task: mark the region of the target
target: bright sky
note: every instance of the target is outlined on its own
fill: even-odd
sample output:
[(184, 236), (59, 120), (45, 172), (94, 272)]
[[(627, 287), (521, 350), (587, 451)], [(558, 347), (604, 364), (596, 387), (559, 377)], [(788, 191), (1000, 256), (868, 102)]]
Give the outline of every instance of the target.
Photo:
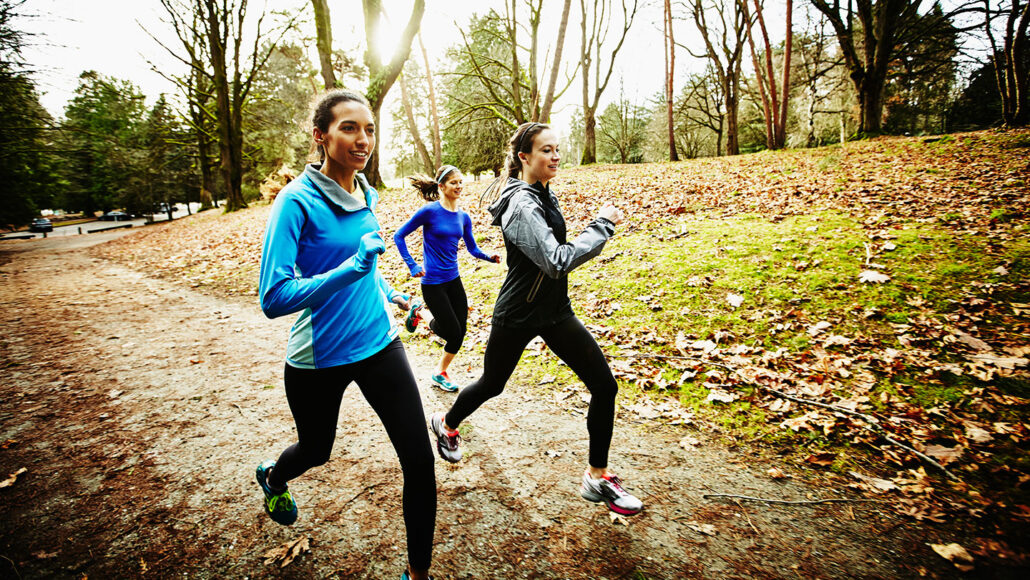
[[(150, 67), (152, 62), (164, 71), (179, 72), (184, 66), (174, 59), (148, 35), (148, 31), (174, 49), (178, 49), (178, 41), (172, 33), (163, 9), (157, 0), (29, 0), (22, 10), (34, 16), (20, 20), (21, 28), (36, 34), (25, 52), (25, 57), (38, 71), (36, 78), (43, 95), (43, 103), (53, 114), (61, 114), (77, 85), (79, 73), (93, 69), (110, 76), (130, 80), (152, 99), (162, 92), (174, 92), (174, 88)], [(616, 96), (619, 90), (619, 75), (625, 76), (625, 89), (628, 99), (641, 101), (661, 90), (662, 62), (660, 6), (652, 6), (641, 13), (621, 54), (607, 92)], [(473, 12), (482, 13), (492, 7), (501, 9), (505, 0), (428, 0), (423, 23), (424, 40), (432, 58), (442, 58), (445, 48), (461, 41), (457, 26), (464, 26)], [(330, 2), (334, 23), (334, 43), (337, 48), (352, 48), (363, 42), (363, 24), (358, 2)], [(579, 50), (578, 1), (573, 4), (563, 56), (567, 62), (573, 62)], [(560, 17), (561, 3), (549, 0), (545, 5), (543, 40), (552, 39)], [(401, 28), (410, 9), (411, 0), (384, 0), (395, 28)], [(310, 9), (308, 0), (268, 0), (269, 8), (292, 10)], [(564, 97), (564, 105), (578, 105), (581, 101), (580, 80)], [(255, 15), (264, 4), (261, 0), (250, 0), (250, 12)], [(691, 59), (681, 52), (679, 59), (685, 63)]]

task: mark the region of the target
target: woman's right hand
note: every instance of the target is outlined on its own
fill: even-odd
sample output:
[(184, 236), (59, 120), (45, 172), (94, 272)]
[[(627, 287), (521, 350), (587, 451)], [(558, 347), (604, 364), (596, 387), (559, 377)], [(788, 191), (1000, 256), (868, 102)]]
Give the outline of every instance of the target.
[(425, 269), (420, 266), (418, 266), (416, 270), (411, 271), (411, 276), (415, 278), (419, 278), (425, 276)]
[(367, 233), (361, 237), (355, 259), (355, 265), (362, 271), (367, 271), (371, 269), (376, 255), (381, 254), (385, 251), (385, 243), (379, 232), (377, 231)]
[(602, 218), (607, 220), (616, 225), (620, 224), (624, 219), (624, 215), (621, 209), (613, 205), (609, 204), (602, 208), (598, 214), (598, 218)]

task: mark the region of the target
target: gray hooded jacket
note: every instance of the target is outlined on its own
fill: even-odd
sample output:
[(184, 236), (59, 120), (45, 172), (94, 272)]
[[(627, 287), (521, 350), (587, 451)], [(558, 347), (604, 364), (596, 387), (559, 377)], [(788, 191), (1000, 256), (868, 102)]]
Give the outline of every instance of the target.
[(533, 185), (510, 177), (499, 198), (487, 208), (493, 217), (493, 224), (501, 227), (506, 250), (508, 271), (495, 304), (493, 324), (504, 327), (521, 328), (535, 328), (553, 325), (574, 315), (567, 291), (567, 273), (599, 254), (607, 241), (614, 233), (614, 224), (603, 218), (594, 219), (572, 243), (566, 240), (566, 226), (555, 195), (539, 182)]

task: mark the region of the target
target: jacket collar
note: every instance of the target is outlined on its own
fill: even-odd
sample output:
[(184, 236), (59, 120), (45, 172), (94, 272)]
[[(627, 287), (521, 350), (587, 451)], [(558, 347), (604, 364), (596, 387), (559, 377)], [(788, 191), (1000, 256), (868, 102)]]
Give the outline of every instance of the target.
[(355, 182), (364, 195), (364, 204), (344, 189), (332, 179), (320, 172), (321, 162), (306, 165), (304, 174), (318, 191), (322, 193), (327, 201), (346, 211), (351, 212), (357, 211), (366, 207), (374, 213), (378, 200), (378, 192), (371, 187), (363, 174), (357, 173), (355, 177)]

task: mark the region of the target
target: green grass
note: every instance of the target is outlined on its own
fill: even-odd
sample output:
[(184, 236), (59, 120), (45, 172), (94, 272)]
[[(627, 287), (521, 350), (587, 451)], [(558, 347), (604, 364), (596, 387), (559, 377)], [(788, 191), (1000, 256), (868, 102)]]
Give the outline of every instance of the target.
[[(971, 284), (993, 278), (992, 270), (1000, 265), (1025, 273), (1030, 263), (1030, 243), (1022, 238), (1007, 242), (1002, 251), (986, 251), (989, 240), (944, 229), (933, 223), (905, 222), (891, 231), (893, 251), (883, 250), (884, 239), (869, 239), (867, 224), (842, 212), (826, 211), (776, 221), (752, 214), (732, 217), (679, 216), (659, 226), (616, 235), (600, 256), (570, 275), (570, 292), (575, 310), (584, 321), (610, 329), (614, 340), (600, 340), (608, 355), (618, 358), (621, 346), (645, 333), (664, 340), (638, 340), (633, 349), (647, 354), (676, 355), (671, 343), (678, 332), (694, 341), (721, 337), (720, 346), (743, 345), (805, 353), (830, 334), (867, 337), (897, 348), (895, 326), (923, 319), (945, 324), (947, 314)], [(727, 436), (778, 443), (797, 435), (780, 428), (779, 421), (744, 398), (729, 404), (707, 403), (707, 368), (678, 387), (681, 369), (663, 368), (660, 376), (673, 388), (657, 390), (621, 380), (619, 389), (627, 400), (642, 396), (674, 397), (687, 409), (716, 424)], [(960, 402), (973, 379), (942, 373), (937, 381), (903, 372), (891, 382), (881, 380), (872, 394), (886, 392), (925, 407)], [(545, 375), (556, 375), (560, 386), (577, 380), (553, 355), (524, 357), (517, 373), (535, 385)], [(874, 253), (870, 261), (880, 265), (891, 280), (884, 284), (860, 283), (859, 275), (867, 266), (867, 244)], [(469, 287), (499, 287), (502, 272), (481, 268), (465, 277)], [(609, 317), (589, 306), (600, 299), (621, 307)], [(831, 328), (814, 339), (807, 330), (820, 320), (831, 323)], [(1025, 395), (1028, 389), (1016, 380), (1008, 390)], [(740, 307), (731, 306), (727, 298), (732, 294), (744, 297)], [(827, 441), (817, 434), (808, 444)], [(868, 311), (879, 311), (883, 316), (866, 317)]]

